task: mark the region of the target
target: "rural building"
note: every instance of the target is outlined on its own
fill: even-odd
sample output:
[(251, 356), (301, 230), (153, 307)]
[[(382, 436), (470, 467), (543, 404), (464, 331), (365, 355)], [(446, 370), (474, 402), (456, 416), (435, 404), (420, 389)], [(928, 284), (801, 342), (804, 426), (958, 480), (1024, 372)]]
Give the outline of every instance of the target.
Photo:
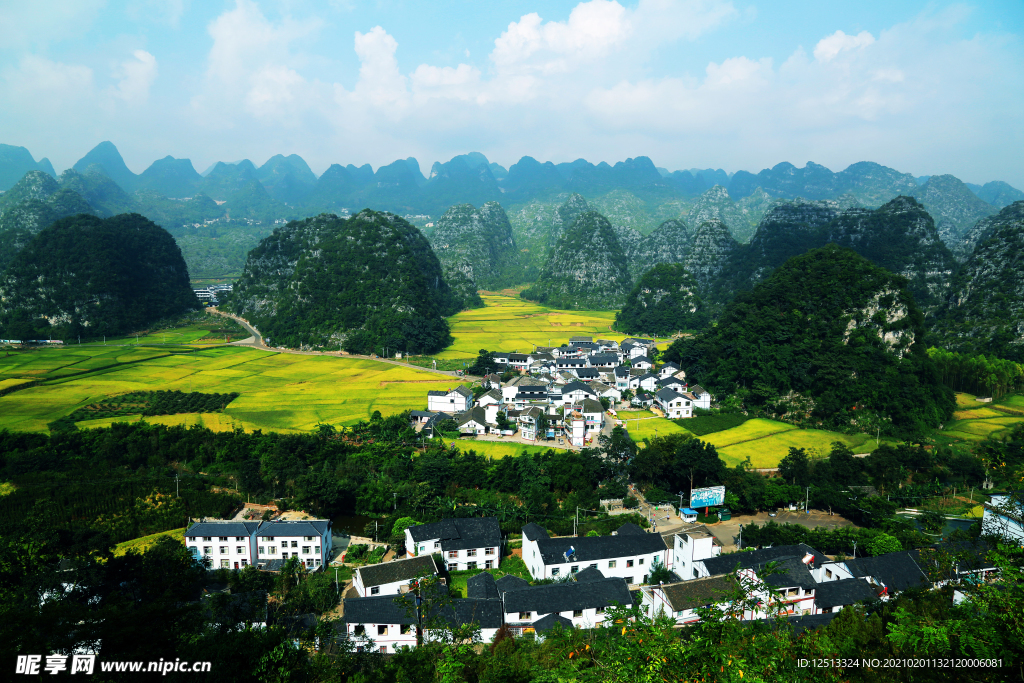
[(600, 626), (604, 620), (607, 607), (632, 607), (632, 597), (624, 579), (595, 577), (591, 580), (575, 581), (536, 586), (514, 587), (501, 593), (505, 621), (515, 633), (520, 634), (536, 630), (535, 624), (549, 615), (555, 615), (567, 620), (576, 628), (592, 628)]
[(984, 504), (982, 527), (984, 534), (1002, 537), (1008, 542), (1018, 545), (1024, 545), (1024, 505), (1022, 505), (1020, 492), (1013, 495), (995, 495), (991, 496), (990, 502)]
[(690, 418), (693, 413), (692, 402), (686, 396), (668, 388), (663, 388), (655, 393), (655, 404), (661, 408), (667, 418), (671, 419)]
[(467, 388), (463, 386), (459, 386), (454, 389), (439, 391), (428, 391), (428, 410), (434, 412), (438, 412), (442, 411), (450, 413), (464, 412), (472, 406), (473, 398), (472, 392)]
[(260, 560), (286, 560), (290, 558), (298, 558), (308, 570), (317, 570), (327, 565), (331, 558), (332, 542), (331, 521), (324, 519), (317, 520), (294, 520), (262, 522), (254, 534), (257, 547), (257, 555)]
[(360, 597), (401, 594), (407, 592), (410, 585), (422, 577), (437, 575), (439, 570), (430, 554), (357, 568), (353, 576), (353, 585)]
[(665, 616), (675, 619), (678, 624), (687, 624), (701, 621), (697, 609), (714, 606), (727, 607), (739, 585), (733, 576), (725, 575), (667, 584), (647, 586), (641, 589), (642, 610), (650, 617)]
[(253, 564), (256, 557), (256, 549), (253, 536), (260, 525), (260, 522), (238, 522), (222, 520), (196, 522), (184, 533), (185, 545), (196, 559), (209, 558), (211, 569), (240, 569)]
[(669, 551), (660, 535), (647, 533), (634, 524), (625, 524), (610, 536), (590, 537), (561, 537), (551, 538), (541, 526), (532, 523), (523, 527), (523, 559), (534, 579), (563, 577), (591, 567), (598, 569), (605, 576), (625, 579), (628, 584), (642, 584), (656, 563), (667, 566), (670, 560)]
[(407, 552), (410, 556), (431, 554), (439, 551), (449, 571), (497, 568), (500, 560), (501, 536), (500, 527), (496, 518), (464, 518), (444, 519), (438, 522), (410, 527), (405, 531)]

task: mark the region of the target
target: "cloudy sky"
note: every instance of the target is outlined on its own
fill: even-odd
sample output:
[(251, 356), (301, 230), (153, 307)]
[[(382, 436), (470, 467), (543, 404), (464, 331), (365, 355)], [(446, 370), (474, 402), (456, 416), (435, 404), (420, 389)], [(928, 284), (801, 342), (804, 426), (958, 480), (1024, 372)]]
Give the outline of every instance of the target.
[(1014, 0), (966, 3), (878, 0), (835, 2), (784, 0), (597, 0), (570, 2), (535, 0), (327, 1), (54, 0), (0, 1), (0, 142), (28, 147), (37, 158), (48, 155), (59, 172), (103, 139), (113, 141), (136, 173), (163, 155), (190, 158), (199, 172), (215, 161), (248, 158), (259, 165), (275, 153), (299, 153), (318, 174), (333, 162), (380, 165), (412, 155), (424, 166), (473, 150), (507, 166), (524, 155), (559, 162), (583, 157), (595, 163), (645, 155), (667, 169), (705, 167), (756, 171), (783, 161), (821, 163), (837, 171), (860, 159), (876, 161), (916, 175), (950, 173), (976, 184), (1001, 179), (1024, 189), (1024, 3)]

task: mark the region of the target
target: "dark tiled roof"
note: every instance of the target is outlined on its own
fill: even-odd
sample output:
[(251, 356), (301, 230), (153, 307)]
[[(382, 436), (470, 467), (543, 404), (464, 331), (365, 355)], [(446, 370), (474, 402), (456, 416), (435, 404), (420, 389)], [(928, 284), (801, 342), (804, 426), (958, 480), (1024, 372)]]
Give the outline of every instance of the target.
[(325, 532), (330, 525), (330, 520), (295, 520), (281, 521), (273, 521), (263, 522), (256, 533), (257, 537), (271, 536), (276, 537), (313, 536), (315, 540)]
[(198, 522), (188, 529), (185, 534), (185, 538), (200, 537), (212, 537), (214, 538), (222, 536), (233, 537), (245, 537), (248, 539), (252, 532), (260, 526), (259, 522)]
[(364, 586), (369, 587), (404, 581), (410, 581), (421, 576), (437, 574), (437, 569), (433, 557), (429, 555), (422, 556), (361, 567), (356, 570)]
[(614, 368), (614, 376), (624, 378), (629, 376), (629, 369), (624, 366), (619, 366)]
[(655, 553), (666, 550), (666, 544), (660, 535), (643, 533), (638, 535), (630, 534), (621, 534), (614, 536), (592, 537), (563, 537), (537, 540), (538, 548), (545, 564), (563, 564), (567, 562), (564, 554), (572, 545), (574, 549), (573, 562), (585, 562)]
[(417, 621), (412, 594), (405, 598), (398, 596), (364, 597), (344, 599), (344, 622), (355, 624), (415, 624)]
[(500, 628), (502, 624), (501, 604), (498, 600), (468, 598), (452, 600), (450, 605), (443, 606), (433, 611), (428, 609), (428, 618), (432, 616), (441, 619), (451, 626), (464, 625), (474, 622), (484, 629), (493, 628)]
[(645, 535), (648, 533), (636, 524), (631, 522), (627, 522), (620, 526), (616, 531), (617, 535)]
[(670, 402), (678, 398), (684, 398), (681, 394), (670, 388), (663, 388), (656, 392), (656, 397), (662, 401)]
[(571, 620), (555, 613), (551, 613), (531, 624), (536, 631), (544, 632), (549, 631), (557, 625), (559, 625), (564, 629), (570, 629), (574, 627)]
[(508, 356), (510, 362), (525, 362), (529, 359), (527, 354), (514, 353), (510, 353)]
[(588, 567), (576, 573), (574, 577), (577, 583), (583, 583), (603, 580), (606, 578), (597, 567)]
[(414, 542), (419, 543), (426, 540), (440, 539), (443, 551), (487, 547), (499, 547), (501, 540), (500, 526), (496, 518), (489, 517), (485, 518), (464, 518), (444, 519), (435, 523), (410, 527), (410, 533)]
[(479, 599), (498, 599), (499, 595), (495, 579), (491, 573), (486, 571), (471, 577), (467, 580), (467, 597)]
[(685, 387), (685, 383), (674, 377), (667, 377), (658, 381), (657, 386), (664, 388), (674, 389), (677, 392), (681, 390)]
[(676, 363), (672, 361), (670, 361), (665, 363), (662, 367), (665, 368), (673, 368), (677, 370), (681, 367)]
[(695, 385), (690, 388), (690, 392), (695, 396), (699, 396), (702, 394), (707, 393), (705, 389), (704, 389), (699, 385)]
[(424, 417), (428, 418), (432, 417), (435, 413), (431, 411), (411, 410), (410, 412), (410, 416), (415, 418), (416, 417)]
[(592, 389), (584, 383), (577, 381), (572, 381), (562, 386), (562, 394), (564, 395), (573, 391), (580, 390), (593, 395), (594, 393)]
[(732, 575), (725, 575), (688, 580), (672, 584), (665, 584), (660, 587), (663, 591), (673, 611), (681, 611), (719, 602), (726, 600), (730, 593), (736, 589), (737, 583)]
[(604, 413), (604, 406), (598, 401), (588, 398), (583, 400), (582, 405), (582, 409), (584, 413), (592, 414), (595, 413)]
[(589, 336), (571, 336), (569, 342), (593, 342), (593, 338)]
[(650, 358), (644, 355), (633, 358), (631, 362), (635, 365), (642, 362), (650, 364), (653, 364), (653, 362)]
[(767, 569), (769, 564), (774, 565), (775, 572), (763, 577), (766, 583), (777, 588), (800, 587), (809, 590), (814, 590), (818, 584), (810, 573), (807, 566), (803, 564), (800, 557), (791, 557), (774, 560), (769, 560), (754, 567), (755, 571), (759, 573)]
[(505, 613), (526, 612), (534, 612), (540, 614), (609, 607), (616, 603), (624, 607), (632, 604), (632, 599), (624, 579), (620, 578), (611, 578), (600, 581), (580, 583), (570, 582), (533, 586), (509, 592), (504, 595)]
[(726, 554), (704, 560), (703, 561), (705, 567), (711, 575), (718, 575), (731, 573), (738, 564), (740, 568), (750, 568), (757, 567), (768, 561), (778, 561), (794, 557), (801, 559), (809, 553), (814, 555), (814, 563), (817, 567), (829, 560), (822, 554), (805, 544), (778, 546), (751, 551)]
[(443, 397), (448, 395), (449, 391), (439, 390), (428, 390), (427, 395), (432, 396)]
[(792, 630), (794, 634), (799, 634), (806, 630), (815, 630), (828, 625), (837, 615), (837, 613), (826, 613), (815, 615), (795, 615), (786, 618), (786, 623)]
[(855, 604), (865, 600), (870, 600), (878, 597), (878, 589), (872, 586), (865, 580), (857, 578), (834, 581), (828, 581), (818, 584), (815, 590), (815, 604), (819, 609), (830, 610), (835, 607)]
[(604, 365), (615, 364), (619, 363), (617, 354), (592, 354), (589, 358), (591, 365)]
[(847, 560), (846, 564), (855, 577), (872, 577), (891, 590), (903, 590), (924, 587), (930, 585), (926, 576), (907, 550), (873, 557), (866, 557)]
[(511, 574), (507, 574), (496, 581), (495, 584), (499, 594), (502, 594), (511, 591), (515, 591), (530, 587), (529, 583), (525, 580), (517, 576)]
[(596, 379), (600, 377), (600, 371), (596, 368), (580, 368), (576, 370), (576, 375), (581, 379)]
[(542, 527), (535, 523), (529, 523), (522, 527), (522, 533), (524, 537), (530, 540), (537, 540), (543, 538), (549, 538), (547, 531)]
[(993, 547), (981, 538), (968, 541), (950, 542), (944, 542), (923, 548), (919, 548), (909, 551), (916, 564), (924, 571), (930, 567), (935, 571), (940, 571), (946, 566), (950, 566), (945, 578), (954, 578), (953, 566), (960, 573), (992, 568), (996, 565), (986, 557)]
[(458, 414), (455, 419), (457, 426), (461, 427), (466, 424), (473, 421), (481, 425), (486, 425), (486, 411), (481, 407), (476, 407)]

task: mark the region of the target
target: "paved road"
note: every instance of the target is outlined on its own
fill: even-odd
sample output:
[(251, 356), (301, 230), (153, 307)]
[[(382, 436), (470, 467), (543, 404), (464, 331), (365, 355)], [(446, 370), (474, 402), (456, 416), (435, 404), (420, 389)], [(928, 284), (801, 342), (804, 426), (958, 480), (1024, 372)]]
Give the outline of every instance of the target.
[(482, 378), (468, 375), (458, 375), (453, 371), (445, 371), (413, 365), (396, 360), (370, 356), (340, 352), (312, 351), (297, 350), (280, 347), (270, 347), (264, 342), (262, 334), (247, 321), (235, 315), (212, 308), (207, 308), (209, 313), (231, 318), (240, 324), (251, 336), (247, 339), (231, 342), (231, 345), (248, 347), (278, 353), (286, 353), (299, 355), (327, 356), (370, 360), (409, 368), (413, 368), (451, 378), (457, 378), (464, 381), (478, 380)]

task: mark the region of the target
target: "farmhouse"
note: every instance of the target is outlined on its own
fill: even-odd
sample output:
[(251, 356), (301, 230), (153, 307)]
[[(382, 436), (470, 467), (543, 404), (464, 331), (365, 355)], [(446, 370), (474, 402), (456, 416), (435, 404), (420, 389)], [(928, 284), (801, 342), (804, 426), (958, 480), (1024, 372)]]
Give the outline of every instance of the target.
[(406, 531), (406, 547), (410, 556), (423, 555), (440, 552), (449, 571), (497, 568), (500, 559), (501, 533), (497, 518), (456, 518), (443, 520), (434, 523), (409, 527)]
[(655, 398), (655, 402), (662, 410), (667, 418), (674, 419), (692, 417), (692, 402), (686, 396), (668, 388), (663, 388), (656, 393)]
[(543, 528), (532, 523), (523, 527), (523, 559), (534, 579), (554, 578), (574, 574), (589, 567), (597, 569), (605, 576), (623, 578), (627, 584), (642, 584), (656, 563), (668, 567), (669, 552), (661, 536), (647, 533), (634, 524), (624, 524), (612, 536), (592, 537), (561, 537), (551, 538)]
[(431, 554), (403, 559), (357, 568), (353, 576), (353, 586), (361, 597), (399, 594), (407, 592), (411, 584), (425, 576), (438, 575), (438, 569)]
[(260, 524), (259, 522), (240, 522), (216, 520), (199, 522), (191, 526), (184, 534), (186, 546), (195, 558), (210, 558), (210, 568), (240, 569), (253, 564), (256, 553), (254, 535)]
[(537, 622), (551, 614), (567, 619), (576, 628), (592, 628), (602, 625), (607, 608), (616, 606), (631, 607), (633, 599), (624, 580), (620, 578), (600, 578), (583, 582), (575, 581), (536, 586), (518, 587), (500, 592), (505, 621), (515, 633), (529, 632), (536, 629)]
[(450, 413), (462, 412), (467, 410), (472, 406), (473, 398), (472, 391), (463, 386), (459, 386), (454, 389), (439, 391), (428, 391), (428, 410), (434, 412), (438, 412), (442, 411)]
[(257, 557), (261, 560), (267, 560), (298, 558), (308, 570), (316, 570), (327, 565), (330, 561), (332, 547), (331, 520), (294, 520), (262, 522), (255, 533), (257, 548)]
[(686, 624), (701, 621), (697, 608), (716, 606), (727, 606), (739, 585), (733, 576), (727, 575), (653, 586), (646, 586), (641, 589), (641, 603), (643, 612), (652, 618), (661, 615), (673, 618), (679, 624)]

